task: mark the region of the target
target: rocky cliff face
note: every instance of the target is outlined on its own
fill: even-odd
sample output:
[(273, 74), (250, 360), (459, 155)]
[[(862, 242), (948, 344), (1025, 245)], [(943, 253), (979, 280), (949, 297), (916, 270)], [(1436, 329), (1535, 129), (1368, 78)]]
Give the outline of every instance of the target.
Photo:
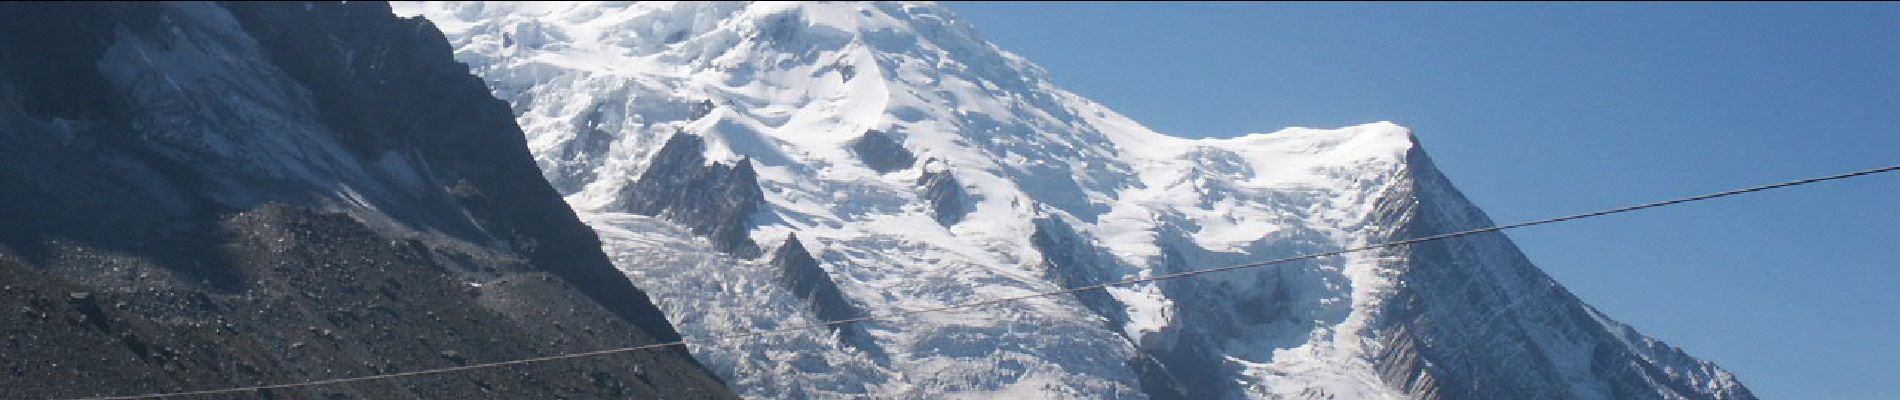
[(919, 179), (918, 184), (923, 190), (923, 197), (927, 202), (932, 217), (940, 224), (946, 226), (952, 226), (958, 223), (969, 211), (967, 204), (968, 200), (961, 184), (949, 170), (925, 171)]
[[(830, 276), (810, 254), (794, 235), (787, 238), (782, 246), (774, 252), (769, 265), (778, 271), (777, 283), (796, 297), (804, 301), (815, 317), (823, 321), (841, 321), (865, 317), (864, 312), (844, 297)], [(868, 344), (866, 334), (861, 327), (854, 323), (828, 326), (832, 331), (838, 332), (843, 343), (868, 351), (877, 351), (877, 347)]]
[[(1697, 360), (1678, 349), (1661, 344), (1601, 315), (1540, 271), (1501, 234), (1486, 234), (1450, 241), (1420, 243), (1388, 253), (1401, 286), (1384, 303), (1377, 336), (1384, 347), (1375, 357), (1384, 380), (1397, 383), (1410, 397), (1426, 399), (1497, 398), (1615, 398), (1732, 399), (1754, 398), (1732, 375), (1709, 362)], [(1393, 227), (1386, 237), (1395, 240), (1493, 226), (1492, 222), (1460, 194), (1421, 151), (1408, 154), (1406, 184), (1380, 205), (1379, 225)]]
[(759, 256), (760, 248), (747, 234), (754, 213), (758, 211), (763, 199), (750, 159), (730, 163), (707, 163), (703, 139), (684, 133), (674, 135), (659, 149), (649, 167), (639, 178), (622, 189), (616, 208), (625, 212), (658, 217), (688, 226), (696, 234), (710, 237), (720, 250), (746, 258)]
[(880, 173), (887, 173), (901, 170), (911, 167), (916, 161), (914, 154), (905, 148), (888, 134), (877, 130), (870, 130), (852, 143), (851, 148), (866, 166)]
[[(5, 277), (2, 357), (9, 373), (0, 397), (39, 398), (139, 394), (315, 380), (407, 371), (676, 340), (677, 334), (649, 300), (606, 260), (597, 240), (539, 175), (508, 109), (454, 58), (444, 38), (426, 21), (396, 18), (383, 2), (309, 3), (8, 3), (0, 9), (0, 160), (0, 221), (0, 271)], [(641, 397), (729, 397), (721, 383), (678, 349), (584, 363), (544, 365), (274, 391), (279, 398)]]
[[(1298, 128), (1225, 139), (1190, 140), (1163, 135), (1057, 86), (1034, 64), (985, 41), (951, 12), (928, 3), (538, 3), (436, 2), (397, 4), (398, 12), (426, 17), (444, 28), (457, 54), (513, 108), (542, 171), (601, 235), (617, 266), (661, 300), (660, 307), (689, 337), (717, 337), (836, 319), (836, 303), (887, 314), (1345, 248), (1489, 224), (1429, 163), (1411, 131), (1387, 122), (1325, 130)], [(745, 395), (758, 398), (1401, 398), (1752, 399), (1732, 376), (1595, 313), (1529, 264), (1501, 234), (1288, 264), (859, 324), (863, 342), (840, 342), (824, 328), (696, 346), (691, 352)], [(624, 208), (649, 193), (645, 181), (690, 180), (736, 163), (749, 165), (757, 192), (690, 205), (757, 204), (748, 217), (729, 211), (667, 214)], [(761, 248), (802, 249), (806, 257), (757, 257), (729, 250), (739, 230)], [(686, 155), (672, 144), (681, 133), (702, 144)], [(678, 185), (669, 195), (726, 185)]]

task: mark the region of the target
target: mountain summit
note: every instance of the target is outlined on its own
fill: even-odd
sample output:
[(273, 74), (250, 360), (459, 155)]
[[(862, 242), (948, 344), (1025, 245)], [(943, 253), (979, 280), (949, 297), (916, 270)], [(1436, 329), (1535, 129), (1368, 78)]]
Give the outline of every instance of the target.
[[(601, 236), (615, 264), (649, 294), (687, 338), (707, 338), (857, 316), (892, 313), (1357, 246), (1492, 225), (1434, 167), (1409, 129), (1383, 122), (1338, 129), (1294, 128), (1227, 139), (1185, 139), (1164, 135), (1054, 85), (1041, 68), (986, 41), (948, 10), (930, 3), (527, 3), (433, 2), (396, 4), (398, 14), (426, 17), (446, 33), (456, 53), (512, 110), (545, 177)], [(1752, 399), (1731, 374), (1602, 316), (1537, 269), (1501, 234), (1487, 234), (1290, 264), (780, 335), (723, 340), (692, 346), (692, 354), (746, 396), (761, 398), (1075, 398)]]

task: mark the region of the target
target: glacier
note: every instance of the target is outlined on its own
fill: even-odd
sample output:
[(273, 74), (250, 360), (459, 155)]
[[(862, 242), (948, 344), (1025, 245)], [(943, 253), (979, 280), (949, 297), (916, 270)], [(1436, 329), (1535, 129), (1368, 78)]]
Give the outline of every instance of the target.
[(1537, 269), (1500, 233), (1230, 272), (784, 334), (711, 339), (820, 322), (841, 315), (880, 315), (1352, 247), (1492, 225), (1433, 165), (1412, 131), (1388, 121), (1334, 129), (1292, 128), (1219, 140), (1170, 137), (1053, 84), (1046, 70), (989, 42), (945, 7), (929, 3), (533, 2), (397, 2), (397, 14), (425, 18), (444, 32), (462, 61), (510, 105), (546, 178), (599, 235), (615, 264), (649, 294), (689, 341), (692, 355), (749, 398), (1058, 398), (1449, 399), (1482, 398), (1753, 399), (1753, 395), (1730, 373), (1603, 316)]

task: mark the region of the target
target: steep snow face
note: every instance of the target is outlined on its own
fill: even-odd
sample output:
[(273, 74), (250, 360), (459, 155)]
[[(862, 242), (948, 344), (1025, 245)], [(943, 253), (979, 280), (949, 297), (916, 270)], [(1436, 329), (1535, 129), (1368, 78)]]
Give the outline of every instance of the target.
[[(1295, 128), (1228, 139), (1189, 140), (1159, 134), (1098, 104), (1060, 89), (1036, 66), (987, 42), (948, 11), (931, 3), (523, 3), (435, 2), (397, 4), (397, 13), (426, 17), (445, 31), (462, 59), (513, 107), (546, 176), (597, 229), (620, 267), (651, 293), (687, 337), (706, 338), (815, 322), (813, 306), (776, 282), (770, 252), (730, 252), (735, 244), (692, 235), (728, 217), (678, 218), (688, 212), (623, 209), (661, 149), (677, 134), (700, 137), (709, 169), (738, 164), (755, 172), (764, 204), (749, 216), (749, 239), (768, 250), (795, 234), (850, 303), (867, 314), (891, 313), (1370, 244), (1408, 232), (1391, 224), (1421, 208), (1415, 182), (1420, 156), (1409, 130), (1384, 122), (1331, 130)], [(716, 342), (692, 347), (693, 354), (753, 397), (995, 397), (1396, 398), (1437, 396), (1435, 386), (1391, 378), (1430, 369), (1430, 361), (1393, 368), (1390, 325), (1380, 319), (1412, 266), (1406, 253), (1340, 256), (1270, 268), (861, 324), (862, 343), (848, 331), (826, 330)], [(1563, 363), (1539, 385), (1604, 386), (1580, 367)], [(1601, 343), (1587, 343), (1541, 353), (1559, 358)], [(1602, 391), (1579, 390), (1577, 398), (1601, 398)]]

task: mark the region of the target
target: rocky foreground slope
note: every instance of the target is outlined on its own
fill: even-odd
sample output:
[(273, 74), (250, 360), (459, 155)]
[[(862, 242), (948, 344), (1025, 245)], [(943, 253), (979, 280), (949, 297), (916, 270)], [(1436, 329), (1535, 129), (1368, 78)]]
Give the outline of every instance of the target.
[[(0, 256), (0, 398), (59, 398), (156, 393), (317, 380), (436, 368), (674, 340), (678, 335), (643, 293), (609, 263), (596, 239), (540, 175), (506, 106), (453, 58), (445, 38), (426, 21), (394, 17), (385, 3), (8, 3), (0, 7)], [(227, 398), (731, 398), (734, 394), (680, 349), (586, 360), (223, 396)]]

